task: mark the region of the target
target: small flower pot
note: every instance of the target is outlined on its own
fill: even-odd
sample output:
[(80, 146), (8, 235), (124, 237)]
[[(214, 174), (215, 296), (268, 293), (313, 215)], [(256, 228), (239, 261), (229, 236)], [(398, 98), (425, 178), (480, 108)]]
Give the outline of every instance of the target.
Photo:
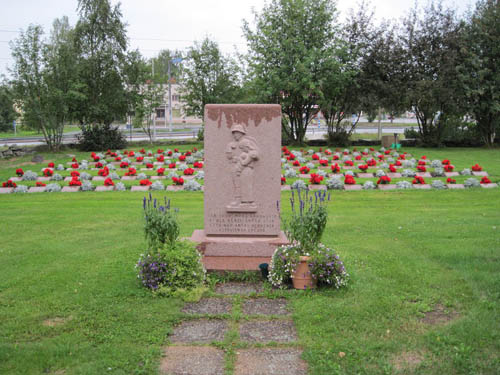
[(311, 272), (310, 272), (308, 264), (311, 258), (307, 256), (301, 256), (299, 263), (296, 270), (292, 276), (292, 280), (294, 288), (303, 290), (316, 288), (316, 280), (312, 278)]

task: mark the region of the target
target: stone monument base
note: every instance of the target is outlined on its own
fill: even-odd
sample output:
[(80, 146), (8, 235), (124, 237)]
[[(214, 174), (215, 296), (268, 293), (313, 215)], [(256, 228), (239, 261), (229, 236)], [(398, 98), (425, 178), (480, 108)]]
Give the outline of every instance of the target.
[(274, 252), (277, 247), (289, 243), (284, 233), (280, 232), (279, 236), (207, 236), (203, 230), (195, 230), (190, 238), (191, 241), (198, 243), (197, 247), (203, 257), (202, 261), (207, 270), (224, 270), (228, 271), (259, 270), (259, 264), (264, 263), (269, 263)]

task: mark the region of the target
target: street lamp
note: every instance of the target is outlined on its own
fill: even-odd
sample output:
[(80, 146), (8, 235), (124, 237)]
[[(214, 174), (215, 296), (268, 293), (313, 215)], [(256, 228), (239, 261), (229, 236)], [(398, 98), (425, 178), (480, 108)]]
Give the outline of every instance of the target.
[(172, 126), (172, 107), (171, 86), (171, 63), (177, 64), (183, 61), (183, 58), (174, 58), (174, 59), (168, 61), (168, 91), (169, 99), (168, 97), (169, 115), (169, 131), (171, 132), (173, 131)]

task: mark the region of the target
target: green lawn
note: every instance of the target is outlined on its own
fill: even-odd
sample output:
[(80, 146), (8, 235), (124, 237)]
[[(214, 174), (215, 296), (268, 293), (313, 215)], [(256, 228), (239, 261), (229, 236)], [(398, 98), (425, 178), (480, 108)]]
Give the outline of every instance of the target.
[[(457, 191), (390, 191), (332, 192), (333, 199), (329, 206), (330, 219), (322, 242), (337, 249), (351, 275), (351, 285), (343, 290), (324, 289), (314, 292), (281, 292), (290, 301), (302, 348), (311, 374), (496, 374), (500, 372), (500, 275), (500, 188)], [(176, 299), (154, 298), (140, 286), (133, 267), (144, 247), (141, 208), (143, 194), (129, 192), (92, 193), (0, 195), (0, 211), (3, 217), (0, 233), (0, 374), (155, 374), (161, 357), (161, 350), (174, 324), (181, 319), (182, 302)], [(500, 175), (500, 151), (474, 149), (410, 149), (411, 154), (431, 158), (448, 158), (460, 169), (479, 162), (498, 183)], [(169, 194), (162, 192), (155, 197), (167, 195), (180, 210), (181, 236), (189, 236), (194, 229), (203, 227), (203, 194), (180, 192)], [(14, 162), (0, 161), (0, 180), (10, 177), (17, 164), (25, 159)], [(444, 309), (443, 319), (430, 324), (421, 321), (434, 309)], [(282, 193), (284, 215), (288, 214), (289, 192)], [(67, 160), (67, 155), (46, 155), (47, 160)]]

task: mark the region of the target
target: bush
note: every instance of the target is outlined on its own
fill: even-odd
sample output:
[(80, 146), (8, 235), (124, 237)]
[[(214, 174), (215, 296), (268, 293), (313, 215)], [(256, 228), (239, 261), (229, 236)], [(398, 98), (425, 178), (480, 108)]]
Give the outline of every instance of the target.
[(350, 145), (350, 141), (348, 132), (344, 130), (341, 130), (337, 132), (330, 132), (326, 135), (327, 139), (327, 143), (329, 146), (333, 146), (346, 147)]
[(201, 286), (205, 279), (206, 272), (201, 261), (201, 257), (194, 244), (184, 241), (175, 243), (174, 247), (168, 247), (158, 252), (149, 253), (140, 257), (136, 267), (138, 271), (138, 277), (144, 286), (152, 290), (161, 295), (171, 295), (176, 291), (180, 289), (192, 289)]
[(110, 125), (88, 125), (82, 127), (82, 133), (77, 136), (78, 140), (78, 147), (83, 151), (104, 151), (110, 149), (123, 149), (128, 145), (125, 137), (119, 129)]
[(407, 139), (419, 139), (420, 136), (418, 131), (411, 127), (407, 127), (404, 131), (404, 137)]

